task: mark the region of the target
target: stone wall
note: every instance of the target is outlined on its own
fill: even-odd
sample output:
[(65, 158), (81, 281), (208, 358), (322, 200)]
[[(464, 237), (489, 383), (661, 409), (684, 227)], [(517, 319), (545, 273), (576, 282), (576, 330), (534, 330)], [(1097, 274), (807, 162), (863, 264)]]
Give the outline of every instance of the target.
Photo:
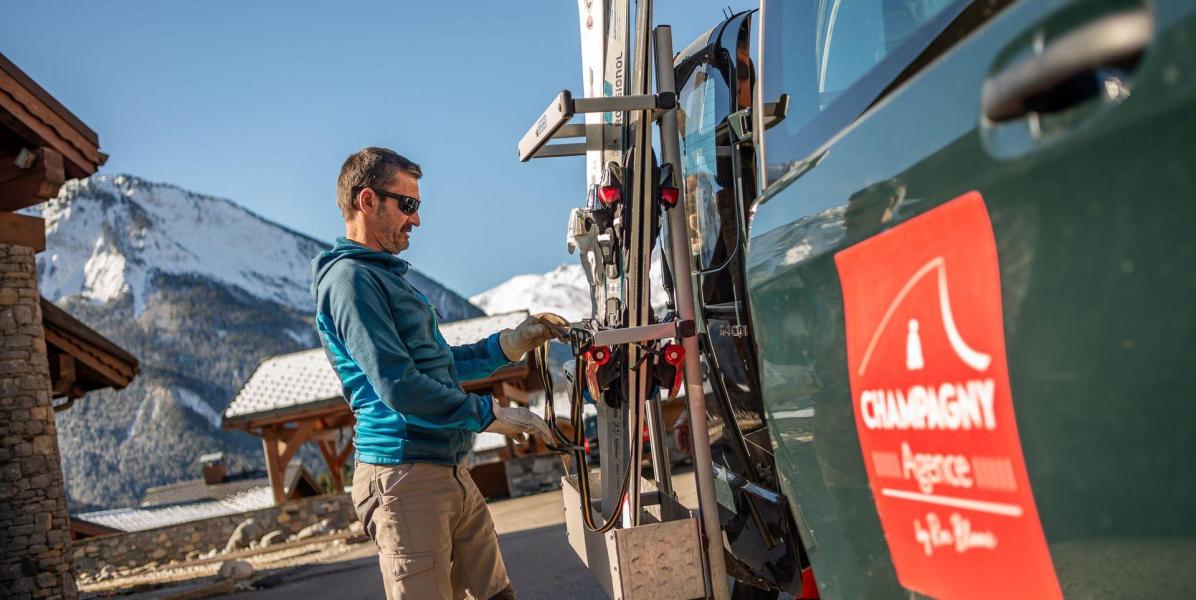
[(357, 520), (351, 501), (347, 493), (312, 497), (289, 501), (281, 506), (222, 516), (143, 531), (106, 535), (77, 541), (73, 554), (76, 572), (84, 579), (95, 579), (97, 574), (107, 567), (109, 571), (164, 564), (215, 554), (213, 550), (222, 551), (238, 525), (252, 517), (256, 535), (250, 535), (255, 540), (267, 533), (277, 530), (288, 536), (296, 534), (307, 527), (328, 518), (330, 529), (345, 529)]
[(0, 586), (5, 598), (77, 598), (72, 575), (68, 516), (50, 390), (50, 382), (36, 281), (35, 254), (31, 248), (0, 244)]
[(564, 469), (560, 456), (553, 453), (544, 453), (510, 458), (505, 461), (505, 467), (510, 497), (515, 498), (544, 491), (559, 489), (561, 479), (564, 475)]

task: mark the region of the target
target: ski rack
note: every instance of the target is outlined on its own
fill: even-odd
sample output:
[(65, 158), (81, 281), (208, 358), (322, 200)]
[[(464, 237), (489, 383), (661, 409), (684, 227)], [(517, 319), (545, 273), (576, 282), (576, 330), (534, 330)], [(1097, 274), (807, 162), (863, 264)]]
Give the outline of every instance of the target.
[[(576, 477), (604, 483), (583, 464), (576, 475), (562, 478), (569, 543), (610, 597), (652, 599), (710, 597), (720, 600), (729, 599), (722, 534), (715, 491), (700, 358), (696, 334), (691, 262), (685, 213), (685, 193), (682, 185), (678, 205), (666, 211), (671, 248), (661, 250), (670, 252), (678, 320), (645, 326), (592, 330), (573, 327), (569, 338), (576, 357), (591, 347), (627, 345), (675, 337), (684, 349), (684, 376), (699, 500), (697, 517), (678, 502), (673, 491), (658, 402), (648, 400), (646, 414), (652, 452), (654, 480), (642, 491), (640, 468), (632, 468), (632, 484), (623, 526), (604, 533), (591, 532), (582, 522), (582, 502)], [(649, 127), (655, 122), (659, 126), (661, 158), (678, 174), (681, 170), (671, 28), (665, 24), (644, 35), (655, 66), (656, 94), (575, 99), (567, 89), (558, 94), (517, 144), (520, 162), (536, 158), (585, 155), (588, 150), (609, 150), (596, 141), (614, 137), (594, 134), (632, 127), (630, 118), (619, 124), (569, 124), (574, 115), (588, 113), (655, 111), (638, 121)], [(639, 432), (631, 432), (631, 459), (639, 464), (642, 449)], [(632, 202), (645, 202), (643, 185), (631, 185)], [(568, 139), (585, 137), (586, 142), (560, 143)], [(609, 514), (611, 506), (596, 507)]]
[[(667, 92), (651, 95), (591, 98), (574, 98), (569, 90), (562, 90), (546, 109), (520, 141), (518, 147), (520, 161), (525, 162), (533, 158), (540, 158), (584, 155), (587, 150), (601, 149), (590, 147), (588, 143), (548, 144), (551, 139), (569, 139), (587, 136), (587, 130), (593, 127), (582, 124), (568, 125), (569, 121), (577, 114), (658, 110), (668, 110), (676, 107), (675, 93)], [(602, 125), (611, 131), (616, 126)]]
[(645, 326), (610, 329), (601, 329), (594, 331), (588, 329), (575, 327), (570, 330), (570, 345), (574, 356), (579, 356), (596, 346), (604, 346), (608, 347), (671, 338), (684, 339), (696, 335), (696, 328), (693, 320), (673, 321)]

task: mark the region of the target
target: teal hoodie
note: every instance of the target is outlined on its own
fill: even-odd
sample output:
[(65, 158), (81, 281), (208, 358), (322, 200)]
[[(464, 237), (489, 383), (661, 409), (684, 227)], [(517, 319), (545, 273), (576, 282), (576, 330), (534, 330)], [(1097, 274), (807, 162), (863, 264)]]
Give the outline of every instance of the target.
[(450, 347), (440, 333), (435, 306), (405, 279), (409, 263), (389, 253), (372, 250), (345, 238), (338, 238), (334, 247), (314, 258), (312, 292), (315, 298), (317, 327), (327, 356), (342, 382), (344, 394), (356, 418), (354, 442), (358, 461), (371, 464), (434, 463), (451, 465), (459, 463), (472, 447), (475, 432), (483, 431), (494, 419), (490, 397), (463, 392), (460, 381), (483, 378), (509, 362), (501, 350), (497, 333), (474, 344)]

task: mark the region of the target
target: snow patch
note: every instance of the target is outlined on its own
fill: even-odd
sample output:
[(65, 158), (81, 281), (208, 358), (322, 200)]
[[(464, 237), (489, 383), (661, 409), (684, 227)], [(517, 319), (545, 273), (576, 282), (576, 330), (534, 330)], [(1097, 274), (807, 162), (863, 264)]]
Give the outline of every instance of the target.
[(196, 394), (190, 390), (185, 388), (174, 388), (173, 395), (177, 403), (195, 413), (202, 418), (209, 422), (213, 429), (219, 429), (221, 425), (221, 418), (219, 414), (201, 398)]
[(292, 339), (303, 346), (314, 346), (315, 344), (311, 331), (298, 331), (287, 329), (283, 331)]
[[(590, 289), (583, 268), (580, 264), (564, 264), (544, 274), (529, 274), (517, 275), (493, 288), (471, 297), (469, 301), (491, 315), (525, 309), (532, 313), (551, 312), (558, 314), (573, 322), (591, 317)], [(650, 271), (651, 289), (650, 295), (653, 306), (659, 313), (664, 306), (667, 298), (662, 284), (661, 267), (658, 254), (654, 253)]]

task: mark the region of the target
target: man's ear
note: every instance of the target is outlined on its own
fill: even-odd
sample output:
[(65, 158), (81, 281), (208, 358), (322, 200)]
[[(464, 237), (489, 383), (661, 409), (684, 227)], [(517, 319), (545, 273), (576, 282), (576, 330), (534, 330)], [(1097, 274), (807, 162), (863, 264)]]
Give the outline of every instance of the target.
[(357, 208), (363, 213), (367, 215), (373, 215), (377, 209), (379, 198), (375, 192), (369, 188), (362, 188), (358, 193), (356, 200)]

